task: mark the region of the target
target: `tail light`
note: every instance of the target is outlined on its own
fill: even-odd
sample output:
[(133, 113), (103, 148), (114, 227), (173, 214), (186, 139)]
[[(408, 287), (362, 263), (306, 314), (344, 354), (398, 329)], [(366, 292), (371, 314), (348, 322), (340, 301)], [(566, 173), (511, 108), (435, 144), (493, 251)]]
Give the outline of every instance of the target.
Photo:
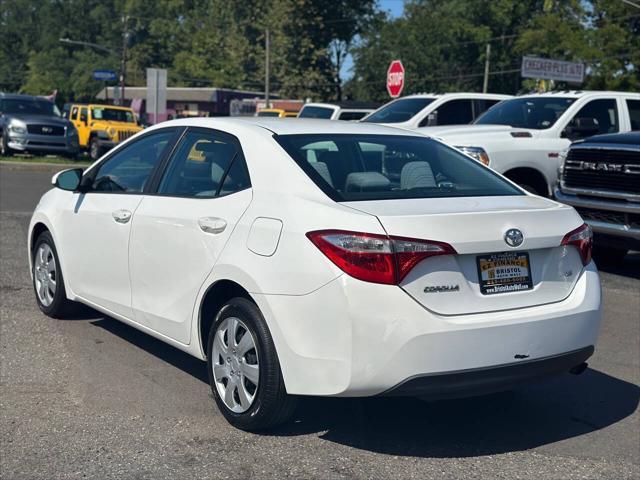
[(346, 273), (355, 278), (368, 282), (386, 284), (399, 284), (412, 269), (425, 258), (439, 255), (456, 254), (455, 250), (448, 244), (441, 242), (383, 235), (336, 230), (307, 232), (307, 237), (335, 264)]
[(581, 226), (573, 230), (565, 235), (560, 245), (570, 245), (575, 246), (578, 250), (584, 266), (588, 265), (591, 260), (592, 255), (593, 239), (592, 230), (590, 226), (585, 223)]

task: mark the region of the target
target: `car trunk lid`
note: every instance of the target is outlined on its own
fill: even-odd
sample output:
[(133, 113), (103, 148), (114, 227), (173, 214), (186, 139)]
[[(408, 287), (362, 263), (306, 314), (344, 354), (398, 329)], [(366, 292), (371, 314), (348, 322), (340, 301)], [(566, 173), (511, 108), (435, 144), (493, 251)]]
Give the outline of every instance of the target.
[[(426, 308), (443, 315), (458, 315), (527, 307), (560, 301), (570, 294), (582, 269), (582, 261), (576, 248), (561, 246), (563, 236), (583, 223), (572, 208), (538, 197), (523, 195), (519, 196), (450, 198), (346, 202), (349, 207), (377, 216), (388, 235), (392, 236), (431, 240), (449, 243), (456, 251), (457, 255), (446, 255), (425, 259), (413, 268), (399, 286)], [(530, 285), (520, 291), (504, 287), (481, 292), (481, 268), (488, 268), (499, 276), (505, 273), (499, 266), (510, 268), (519, 265), (529, 274)], [(511, 229), (519, 229), (523, 235), (523, 243), (513, 248), (505, 242), (505, 233)], [(526, 283), (523, 278), (519, 288)]]

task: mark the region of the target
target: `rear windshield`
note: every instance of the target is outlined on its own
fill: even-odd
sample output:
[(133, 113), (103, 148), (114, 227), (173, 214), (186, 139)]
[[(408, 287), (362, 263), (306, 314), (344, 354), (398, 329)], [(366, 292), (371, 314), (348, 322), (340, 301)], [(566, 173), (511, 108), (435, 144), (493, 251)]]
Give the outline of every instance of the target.
[(474, 122), (478, 124), (508, 125), (513, 127), (535, 129), (547, 129), (554, 125), (558, 119), (575, 100), (571, 98), (555, 97), (547, 97), (533, 98), (530, 97), (526, 98), (518, 98), (504, 101), (496, 105), (487, 111)]
[(286, 151), (317, 185), (334, 201), (350, 201), (395, 199), (519, 195), (524, 193), (505, 181), (492, 171), (458, 151), (439, 142), (425, 137), (386, 135), (311, 134), (307, 135), (283, 135), (274, 137)]
[(397, 123), (409, 120), (418, 113), (435, 100), (434, 98), (404, 98), (390, 102), (377, 110), (367, 117), (363, 122), (382, 123)]
[(309, 118), (330, 119), (334, 111), (333, 109), (329, 108), (313, 106), (304, 106), (297, 117), (302, 118)]

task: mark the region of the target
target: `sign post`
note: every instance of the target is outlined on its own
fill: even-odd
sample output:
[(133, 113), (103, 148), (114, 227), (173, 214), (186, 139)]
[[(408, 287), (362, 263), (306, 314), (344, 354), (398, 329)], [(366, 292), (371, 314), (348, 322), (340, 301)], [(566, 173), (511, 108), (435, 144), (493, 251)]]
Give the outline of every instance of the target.
[(580, 84), (584, 81), (585, 65), (579, 62), (572, 62), (534, 57), (524, 56), (522, 59), (521, 76), (525, 78), (544, 79), (568, 82), (569, 83)]
[(93, 79), (99, 81), (103, 81), (105, 88), (105, 102), (108, 103), (108, 82), (116, 80), (117, 76), (115, 71), (109, 70), (93, 70)]
[(400, 96), (404, 86), (405, 74), (405, 70), (403, 65), (400, 60), (393, 60), (390, 65), (387, 72), (387, 79), (386, 84), (387, 90), (389, 94), (392, 98), (396, 98)]
[(153, 123), (155, 124), (159, 123), (159, 116), (166, 114), (167, 84), (167, 70), (165, 69), (147, 68), (147, 87), (146, 110), (147, 115), (153, 113)]

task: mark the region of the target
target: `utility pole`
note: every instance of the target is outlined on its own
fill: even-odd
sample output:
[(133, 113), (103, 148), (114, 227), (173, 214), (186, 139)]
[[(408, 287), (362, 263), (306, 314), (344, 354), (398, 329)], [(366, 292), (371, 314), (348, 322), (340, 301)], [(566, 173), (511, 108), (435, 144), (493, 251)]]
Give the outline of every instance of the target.
[(483, 93), (487, 93), (488, 89), (489, 71), (490, 59), (491, 47), (490, 43), (486, 43), (485, 65), (484, 76), (483, 89)]
[(128, 43), (129, 35), (127, 29), (127, 23), (128, 19), (127, 15), (122, 17), (123, 28), (123, 32), (122, 37), (123, 41), (122, 48), (121, 71), (120, 80), (120, 105), (123, 106), (125, 105), (125, 86), (126, 64), (126, 52)]
[(270, 108), (270, 100), (269, 102), (270, 88), (270, 33), (268, 27), (265, 32), (265, 108)]

